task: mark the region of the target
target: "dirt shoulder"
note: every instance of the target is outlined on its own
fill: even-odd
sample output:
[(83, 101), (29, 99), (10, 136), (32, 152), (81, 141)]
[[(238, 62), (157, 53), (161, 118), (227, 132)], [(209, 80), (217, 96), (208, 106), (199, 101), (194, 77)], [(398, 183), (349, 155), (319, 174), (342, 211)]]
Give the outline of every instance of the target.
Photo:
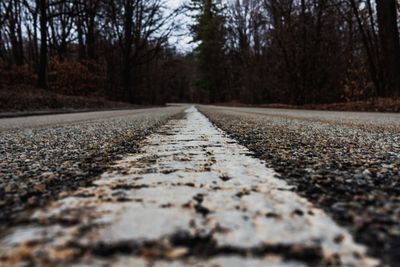
[(92, 95), (88, 96), (76, 96), (64, 95), (41, 89), (35, 88), (22, 88), (14, 88), (0, 89), (0, 117), (4, 117), (23, 116), (29, 114), (39, 115), (42, 113), (65, 113), (77, 111), (85, 111), (111, 109), (133, 108), (142, 107), (142, 106), (133, 105), (128, 103), (111, 101), (101, 96)]

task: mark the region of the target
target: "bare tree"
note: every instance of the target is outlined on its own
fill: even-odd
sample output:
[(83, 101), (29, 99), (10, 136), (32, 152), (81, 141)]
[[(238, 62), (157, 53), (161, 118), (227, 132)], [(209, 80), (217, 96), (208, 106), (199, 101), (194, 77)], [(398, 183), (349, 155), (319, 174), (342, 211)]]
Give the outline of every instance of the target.
[(397, 18), (396, 0), (386, 0), (384, 1), (376, 1), (378, 18), (380, 40), (382, 52), (383, 65), (386, 84), (382, 91), (378, 93), (381, 96), (400, 96), (400, 49), (399, 34)]
[(4, 23), (3, 35), (8, 37), (6, 38), (10, 43), (12, 54), (12, 58), (14, 63), (19, 66), (24, 64), (24, 59), (23, 39), (22, 28), (23, 15), (22, 8), (22, 1), (18, 0), (6, 0), (2, 2), (3, 17), (2, 15), (2, 26)]
[(36, 4), (38, 8), (39, 12), (40, 20), (40, 53), (38, 71), (38, 86), (42, 88), (48, 88), (48, 39), (47, 41), (48, 32), (47, 28), (48, 24), (47, 1), (48, 0), (36, 0)]
[(162, 46), (167, 44), (168, 39), (176, 25), (174, 19), (178, 13), (178, 9), (168, 13), (163, 0), (124, 0), (110, 3), (108, 16), (110, 17), (113, 24), (113, 35), (115, 34), (122, 52), (122, 76), (123, 86), (128, 94), (129, 98), (132, 102), (137, 102), (137, 93), (135, 89), (135, 68), (152, 60), (159, 53)]

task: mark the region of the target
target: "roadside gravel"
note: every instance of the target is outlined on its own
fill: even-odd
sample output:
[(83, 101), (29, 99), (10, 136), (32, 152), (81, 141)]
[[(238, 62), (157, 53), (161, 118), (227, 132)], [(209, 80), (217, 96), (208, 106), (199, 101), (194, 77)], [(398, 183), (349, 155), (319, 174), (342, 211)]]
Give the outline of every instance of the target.
[(219, 127), (254, 152), (256, 156), (266, 161), (267, 165), (275, 169), (283, 179), (293, 186), (293, 190), (304, 196), (324, 210), (341, 225), (349, 229), (358, 241), (368, 246), (370, 254), (381, 259), (392, 266), (400, 266), (400, 125), (379, 124), (379, 120), (369, 123), (357, 121), (342, 121), (331, 119), (324, 120), (323, 117), (317, 120), (296, 117), (296, 113), (277, 116), (246, 113), (203, 106), (199, 109)]
[(50, 200), (56, 198), (59, 193), (71, 191), (80, 186), (89, 186), (95, 178), (106, 170), (110, 164), (125, 154), (137, 152), (140, 141), (154, 130), (173, 116), (178, 116), (183, 109), (182, 107), (171, 107), (169, 108), (149, 110), (135, 114), (138, 111), (126, 112), (115, 117), (101, 118), (91, 118), (87, 121), (68, 122), (62, 125), (57, 120), (57, 124), (35, 127), (12, 128), (0, 130), (0, 232), (13, 224), (23, 223), (33, 208), (44, 206)]

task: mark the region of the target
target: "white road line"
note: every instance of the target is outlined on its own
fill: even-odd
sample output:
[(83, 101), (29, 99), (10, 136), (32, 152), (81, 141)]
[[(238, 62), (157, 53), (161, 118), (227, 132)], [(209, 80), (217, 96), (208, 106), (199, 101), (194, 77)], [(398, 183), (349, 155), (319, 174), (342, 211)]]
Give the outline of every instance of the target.
[(186, 111), (185, 119), (171, 121), (161, 129), (160, 133), (149, 136), (142, 147), (141, 153), (130, 156), (118, 162), (111, 172), (104, 174), (93, 187), (82, 188), (54, 203), (46, 209), (35, 213), (30, 224), (17, 227), (0, 241), (0, 263), (9, 266), (30, 260), (38, 265), (46, 263), (65, 265), (74, 262), (79, 266), (96, 266), (100, 264), (111, 266), (166, 266), (305, 266), (311, 264), (337, 266), (375, 266), (379, 262), (366, 256), (364, 247), (355, 243), (351, 235), (320, 210), (303, 198), (292, 192), (286, 182), (277, 178), (274, 171), (265, 167), (265, 163), (248, 155), (249, 151), (225, 135), (193, 107)]

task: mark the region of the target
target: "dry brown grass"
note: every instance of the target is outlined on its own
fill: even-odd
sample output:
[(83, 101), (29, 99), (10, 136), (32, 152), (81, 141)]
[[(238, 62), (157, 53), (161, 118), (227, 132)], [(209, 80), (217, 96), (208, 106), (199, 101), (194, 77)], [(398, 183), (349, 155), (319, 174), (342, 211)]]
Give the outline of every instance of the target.
[(109, 101), (104, 96), (104, 82), (96, 65), (90, 64), (90, 62), (83, 63), (69, 62), (58, 62), (53, 59), (50, 63), (49, 84), (49, 89), (46, 90), (35, 87), (36, 81), (36, 77), (32, 71), (27, 66), (15, 67), (8, 67), (0, 63), (0, 112), (24, 112), (37, 111), (70, 110), (102, 109), (132, 107), (132, 105), (125, 103)]
[(97, 109), (122, 108), (127, 107), (131, 107), (130, 104), (110, 101), (100, 96), (93, 96), (89, 97), (81, 96), (70, 96), (58, 94), (45, 90), (32, 87), (27, 87), (23, 88), (15, 86), (0, 90), (0, 112), (42, 111), (61, 110), (74, 110)]

